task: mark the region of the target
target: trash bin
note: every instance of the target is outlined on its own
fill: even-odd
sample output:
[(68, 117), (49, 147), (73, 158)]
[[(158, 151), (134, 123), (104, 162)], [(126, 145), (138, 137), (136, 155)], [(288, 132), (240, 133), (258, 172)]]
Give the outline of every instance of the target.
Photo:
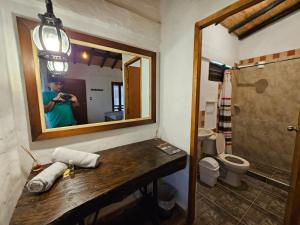
[(199, 163), (200, 175), (200, 180), (204, 183), (212, 187), (217, 183), (217, 179), (219, 176), (219, 164), (214, 158), (210, 157), (206, 157), (202, 159), (201, 159)]
[(160, 182), (158, 186), (158, 200), (159, 212), (159, 216), (163, 219), (171, 218), (173, 210), (175, 206), (175, 203), (176, 189), (170, 185), (164, 182)]

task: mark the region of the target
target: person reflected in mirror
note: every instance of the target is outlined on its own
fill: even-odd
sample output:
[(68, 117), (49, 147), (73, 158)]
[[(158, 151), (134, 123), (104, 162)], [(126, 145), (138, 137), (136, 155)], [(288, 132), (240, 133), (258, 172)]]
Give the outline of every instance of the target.
[(63, 78), (54, 77), (50, 76), (48, 80), (48, 86), (49, 90), (42, 93), (44, 109), (47, 124), (47, 128), (54, 128), (58, 127), (71, 126), (77, 124), (73, 114), (73, 108), (79, 106), (78, 100), (76, 96), (72, 94), (63, 92)]

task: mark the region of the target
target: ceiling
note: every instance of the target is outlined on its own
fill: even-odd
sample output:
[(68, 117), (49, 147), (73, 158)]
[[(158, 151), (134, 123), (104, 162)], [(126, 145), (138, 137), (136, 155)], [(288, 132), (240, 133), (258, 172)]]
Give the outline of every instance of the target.
[(115, 5), (125, 9), (133, 13), (137, 14), (154, 22), (160, 23), (160, 0), (105, 0), (108, 2)]
[(78, 63), (85, 64), (89, 66), (92, 65), (96, 65), (102, 68), (103, 67), (108, 67), (112, 69), (118, 69), (122, 70), (122, 54), (113, 52), (106, 51), (78, 45), (72, 44), (72, 52), (70, 58), (71, 63), (75, 64)]
[(293, 13), (294, 13), (300, 9), (300, 0), (265, 0), (260, 3), (238, 13), (231, 16), (227, 18), (223, 21), (221, 23), (224, 27), (228, 28), (229, 32), (235, 34), (239, 39), (243, 39), (277, 21)]

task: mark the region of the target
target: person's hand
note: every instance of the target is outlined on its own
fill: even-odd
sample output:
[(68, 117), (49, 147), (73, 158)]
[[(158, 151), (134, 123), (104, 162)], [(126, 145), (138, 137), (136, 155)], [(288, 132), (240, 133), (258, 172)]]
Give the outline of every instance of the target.
[(70, 100), (72, 103), (76, 103), (77, 105), (78, 101), (78, 100), (76, 96), (72, 94), (69, 95), (71, 95), (71, 99)]
[(55, 101), (66, 101), (61, 97), (65, 94), (61, 92), (59, 93), (58, 94), (55, 98), (52, 99)]

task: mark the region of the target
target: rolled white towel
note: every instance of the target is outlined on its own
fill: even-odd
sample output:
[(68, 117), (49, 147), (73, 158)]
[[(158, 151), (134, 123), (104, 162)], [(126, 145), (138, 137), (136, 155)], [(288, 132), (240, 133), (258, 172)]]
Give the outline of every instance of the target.
[(52, 158), (54, 162), (61, 162), (66, 163), (68, 164), (70, 160), (72, 160), (74, 165), (80, 167), (91, 168), (96, 167), (99, 165), (100, 161), (100, 155), (96, 154), (79, 151), (78, 151), (63, 147), (59, 147), (57, 148), (56, 148), (52, 155)]
[(54, 163), (34, 177), (27, 183), (27, 189), (31, 192), (37, 193), (42, 192), (49, 190), (57, 178), (61, 176), (67, 168), (67, 165), (63, 163), (59, 162), (56, 162)]

